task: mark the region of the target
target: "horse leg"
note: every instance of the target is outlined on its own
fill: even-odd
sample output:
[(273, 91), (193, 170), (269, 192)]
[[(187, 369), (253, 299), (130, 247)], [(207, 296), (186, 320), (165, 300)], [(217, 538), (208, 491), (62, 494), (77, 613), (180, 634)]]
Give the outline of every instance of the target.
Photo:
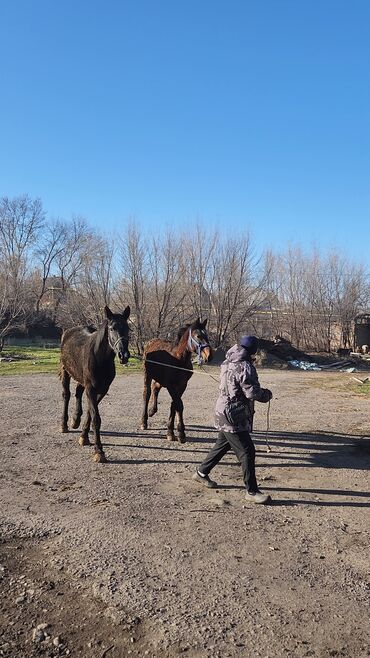
[(79, 439), (79, 445), (84, 446), (92, 445), (89, 439), (89, 434), (91, 421), (90, 406), (88, 406), (84, 423), (83, 424), (81, 435)]
[(63, 404), (62, 427), (62, 432), (67, 434), (68, 430), (68, 408), (70, 397), (70, 380), (71, 378), (68, 372), (67, 372), (62, 365), (61, 374), (62, 390)]
[(175, 404), (173, 400), (172, 400), (171, 404), (170, 413), (169, 419), (167, 425), (167, 439), (171, 441), (175, 441), (176, 437), (174, 433), (174, 425), (176, 410)]
[(157, 413), (158, 407), (158, 397), (161, 387), (161, 385), (153, 380), (151, 386), (151, 395), (149, 403), (149, 408), (148, 413), (149, 417), (151, 417)]
[[(180, 415), (182, 421), (183, 404), (180, 396), (177, 389), (173, 387), (168, 387), (168, 391), (172, 399), (170, 414), (169, 420), (167, 426), (167, 438), (170, 440), (176, 440), (176, 437), (174, 433), (174, 428), (175, 414)], [(183, 421), (180, 426), (180, 430), (179, 441), (183, 444), (186, 440), (183, 424)]]
[(180, 443), (186, 443), (185, 427), (183, 419), (183, 403), (181, 399), (187, 385), (187, 381), (184, 386), (178, 387), (177, 392), (178, 392), (179, 400), (181, 404), (178, 405), (178, 409), (176, 410), (177, 416), (177, 423), (178, 439)]
[(178, 435), (178, 439), (180, 443), (185, 443), (186, 441), (185, 428), (183, 420), (183, 403), (180, 396), (178, 396), (174, 402), (177, 416), (178, 423), (177, 424)]
[(91, 418), (92, 425), (94, 433), (94, 461), (99, 463), (103, 463), (107, 462), (106, 456), (105, 456), (101, 442), (100, 435), (101, 419), (98, 408), (99, 401), (104, 397), (104, 394), (99, 394), (99, 396), (91, 386), (86, 389), (86, 394), (88, 398), (89, 402), (89, 407)]
[(75, 393), (76, 403), (75, 410), (72, 421), (72, 428), (77, 429), (79, 426), (83, 411), (82, 410), (82, 397), (84, 389), (84, 388), (81, 384), (77, 384)]
[(145, 430), (148, 429), (148, 406), (151, 390), (150, 392), (151, 378), (146, 372), (144, 378), (143, 402), (142, 418), (141, 425), (141, 429)]
[(185, 427), (183, 419), (183, 404), (181, 398), (180, 399), (181, 405), (181, 409), (177, 410), (177, 425), (178, 439), (180, 443), (185, 443), (186, 441)]

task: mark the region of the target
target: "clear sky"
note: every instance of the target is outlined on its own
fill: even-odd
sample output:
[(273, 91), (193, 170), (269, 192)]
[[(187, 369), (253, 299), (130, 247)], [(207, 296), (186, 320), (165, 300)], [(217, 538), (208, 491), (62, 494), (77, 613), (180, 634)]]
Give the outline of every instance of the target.
[(70, 217), (72, 213), (81, 214), (97, 227), (118, 230), (126, 219), (134, 216), (147, 231), (161, 223), (190, 230), (197, 220), (206, 227), (223, 226), (232, 231), (249, 227), (257, 248), (283, 248), (287, 242), (298, 242), (302, 245), (321, 244), (324, 250), (334, 245), (367, 262), (370, 242), (370, 0), (0, 0), (0, 195), (28, 194), (41, 197), (50, 216)]

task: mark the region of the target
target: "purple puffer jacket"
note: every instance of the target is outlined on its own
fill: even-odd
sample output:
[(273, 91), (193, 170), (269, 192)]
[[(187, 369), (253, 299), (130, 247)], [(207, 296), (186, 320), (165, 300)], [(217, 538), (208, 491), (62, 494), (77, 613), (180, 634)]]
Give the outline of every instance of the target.
[[(220, 393), (216, 403), (215, 416), (215, 427), (219, 430), (233, 433), (252, 430), (254, 407), (254, 401), (267, 402), (271, 399), (272, 395), (268, 389), (264, 389), (260, 386), (256, 370), (251, 361), (248, 353), (242, 346), (235, 345), (227, 352), (225, 361), (221, 364), (220, 381)], [(237, 426), (231, 426), (224, 415), (225, 407), (228, 401), (228, 397), (226, 391), (226, 375), (230, 399), (245, 401), (246, 411), (245, 423)]]

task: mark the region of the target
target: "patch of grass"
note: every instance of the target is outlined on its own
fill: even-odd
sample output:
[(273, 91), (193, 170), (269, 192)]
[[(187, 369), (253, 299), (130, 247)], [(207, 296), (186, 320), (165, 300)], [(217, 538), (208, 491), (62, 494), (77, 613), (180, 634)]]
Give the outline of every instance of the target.
[[(348, 388), (352, 391), (357, 394), (366, 395), (364, 396), (370, 397), (370, 381), (368, 381), (363, 384), (358, 383), (352, 380)], [(363, 378), (361, 376), (361, 374), (359, 378)], [(365, 378), (364, 376), (363, 379)]]
[[(57, 374), (59, 370), (60, 356), (60, 347), (43, 348), (32, 346), (6, 346), (0, 355), (0, 359), (13, 359), (10, 361), (4, 360), (0, 360), (0, 375), (48, 374)], [(124, 375), (141, 372), (142, 368), (141, 360), (133, 359), (126, 366), (122, 366), (116, 358), (116, 369), (117, 375)]]
[(142, 372), (142, 361), (135, 358), (132, 358), (125, 366), (121, 365), (117, 359), (115, 360), (116, 366), (116, 371), (117, 375), (127, 375)]
[(341, 392), (351, 393), (358, 395), (370, 397), (370, 381), (366, 382), (362, 384), (354, 380), (353, 377), (358, 377), (358, 379), (363, 379), (367, 376), (366, 372), (362, 372), (356, 373), (352, 376), (346, 373), (341, 373), (325, 372), (327, 373), (319, 372), (316, 377), (307, 379), (307, 384), (316, 388)]
[(0, 359), (13, 359), (10, 361), (0, 361), (0, 375), (28, 374), (32, 373), (36, 374), (45, 373), (57, 374), (59, 368), (60, 350), (58, 347), (46, 348), (41, 348), (33, 346), (6, 346), (0, 355)]

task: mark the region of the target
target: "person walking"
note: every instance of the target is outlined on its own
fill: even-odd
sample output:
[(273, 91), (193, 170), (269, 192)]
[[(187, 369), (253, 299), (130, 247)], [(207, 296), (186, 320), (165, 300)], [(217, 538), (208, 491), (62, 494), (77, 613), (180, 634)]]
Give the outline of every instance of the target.
[(257, 484), (255, 470), (255, 447), (250, 435), (253, 423), (254, 405), (255, 401), (266, 403), (272, 399), (272, 392), (260, 386), (257, 373), (251, 358), (258, 350), (258, 337), (247, 335), (241, 338), (240, 342), (228, 350), (225, 361), (221, 364), (220, 383), (220, 392), (216, 403), (215, 416), (215, 425), (219, 432), (216, 442), (203, 462), (198, 468), (193, 476), (194, 480), (209, 488), (217, 488), (217, 483), (209, 478), (209, 474), (229, 450), (233, 450), (241, 465), (246, 489), (245, 497), (248, 501), (258, 504), (265, 504), (271, 501), (270, 496), (261, 492)]

